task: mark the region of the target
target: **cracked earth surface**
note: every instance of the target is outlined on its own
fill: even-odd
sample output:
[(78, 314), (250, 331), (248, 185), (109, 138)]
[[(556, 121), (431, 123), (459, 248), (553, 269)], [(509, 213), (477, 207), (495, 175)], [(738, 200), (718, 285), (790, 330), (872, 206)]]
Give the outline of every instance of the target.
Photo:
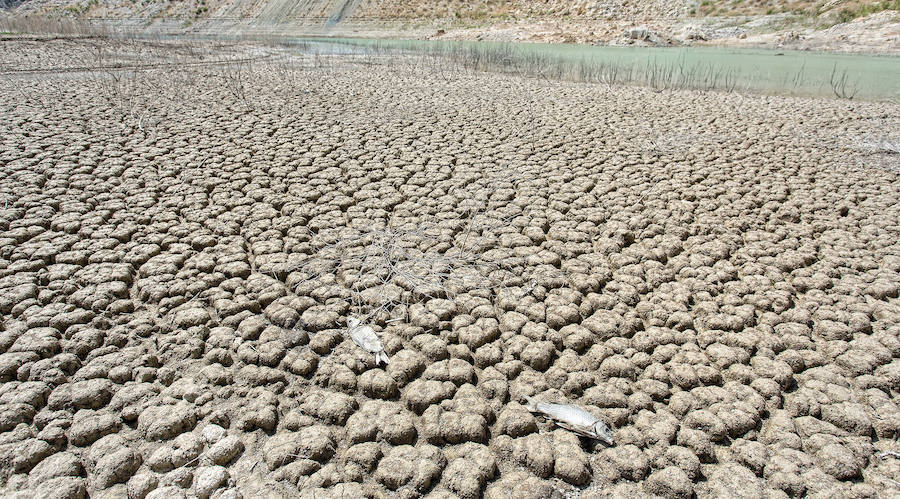
[[(886, 497), (897, 493), (900, 461), (878, 453), (900, 450), (894, 440), (900, 430), (900, 184), (897, 155), (868, 145), (900, 126), (898, 104), (643, 89), (545, 81), (449, 69), (428, 59), (303, 55), (272, 47), (109, 43), (99, 48), (64, 41), (2, 43), (3, 69), (80, 68), (5, 76), (0, 98), (0, 482), (7, 497), (497, 497), (713, 496), (776, 497)], [(617, 442), (612, 447), (584, 440), (523, 409), (525, 398), (578, 404), (610, 424)], [(362, 315), (379, 333), (392, 363), (383, 367), (351, 341), (344, 326), (349, 315)], [(180, 61), (182, 67), (84, 71), (85, 64)], [(191, 63), (220, 57), (256, 61), (222, 66)]]

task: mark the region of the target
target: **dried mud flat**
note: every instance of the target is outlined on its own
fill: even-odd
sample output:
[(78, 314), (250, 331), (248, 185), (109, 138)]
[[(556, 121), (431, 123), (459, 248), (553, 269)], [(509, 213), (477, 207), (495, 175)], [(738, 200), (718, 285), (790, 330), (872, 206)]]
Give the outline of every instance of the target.
[[(304, 56), (269, 47), (87, 42), (3, 42), (0, 99), (0, 479), (6, 497), (522, 497), (689, 496), (796, 497), (889, 497), (900, 490), (900, 460), (879, 454), (898, 448), (900, 368), (900, 182), (897, 156), (876, 145), (900, 125), (899, 105), (600, 86), (461, 72), (430, 59), (387, 59), (368, 56)], [(525, 397), (578, 404), (608, 422), (616, 435), (614, 447), (583, 440), (525, 411)], [(379, 332), (392, 363), (385, 367), (353, 344), (344, 327), (347, 316), (362, 313)], [(116, 71), (111, 67), (144, 59), (170, 65)], [(225, 56), (248, 63), (216, 65)]]

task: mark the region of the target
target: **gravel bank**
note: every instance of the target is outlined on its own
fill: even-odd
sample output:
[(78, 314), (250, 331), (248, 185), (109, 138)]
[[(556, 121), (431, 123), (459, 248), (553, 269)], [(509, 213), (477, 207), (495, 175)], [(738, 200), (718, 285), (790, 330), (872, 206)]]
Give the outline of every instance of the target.
[[(392, 61), (371, 56), (297, 56), (272, 47), (85, 42), (3, 42), (0, 135), (0, 480), (6, 497), (396, 497), (729, 496), (887, 496), (897, 493), (900, 461), (877, 453), (899, 449), (900, 323), (900, 160), (883, 145), (897, 141), (899, 105), (598, 86), (464, 72), (425, 60)], [(523, 409), (524, 398), (579, 404), (608, 423), (615, 433), (615, 447), (582, 440)], [(350, 314), (368, 315), (391, 361), (385, 367), (354, 344), (343, 325)], [(112, 66), (146, 60), (173, 65), (115, 71)], [(222, 58), (243, 60), (230, 65), (194, 63)]]

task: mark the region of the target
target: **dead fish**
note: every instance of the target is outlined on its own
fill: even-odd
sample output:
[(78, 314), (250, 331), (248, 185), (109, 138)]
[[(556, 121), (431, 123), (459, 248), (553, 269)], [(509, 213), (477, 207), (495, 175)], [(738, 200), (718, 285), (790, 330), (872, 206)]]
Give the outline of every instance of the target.
[(559, 426), (583, 436), (600, 440), (609, 445), (614, 445), (613, 433), (605, 423), (595, 416), (580, 407), (574, 405), (539, 402), (530, 397), (526, 397), (527, 402), (525, 407), (528, 411), (541, 414), (545, 417), (552, 420)]
[(374, 330), (369, 325), (360, 325), (360, 320), (354, 317), (347, 318), (350, 336), (354, 343), (366, 351), (375, 354), (376, 366), (382, 362), (386, 365), (389, 364), (389, 358), (385, 352), (381, 341)]

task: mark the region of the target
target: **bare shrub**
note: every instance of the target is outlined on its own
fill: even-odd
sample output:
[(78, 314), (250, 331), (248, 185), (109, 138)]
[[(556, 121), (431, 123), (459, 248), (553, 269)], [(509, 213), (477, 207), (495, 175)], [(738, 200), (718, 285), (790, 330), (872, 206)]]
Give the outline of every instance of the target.
[(847, 70), (845, 70), (838, 72), (836, 63), (835, 64), (830, 75), (830, 84), (834, 95), (838, 98), (851, 100), (855, 97), (859, 90), (858, 82), (850, 79)]

